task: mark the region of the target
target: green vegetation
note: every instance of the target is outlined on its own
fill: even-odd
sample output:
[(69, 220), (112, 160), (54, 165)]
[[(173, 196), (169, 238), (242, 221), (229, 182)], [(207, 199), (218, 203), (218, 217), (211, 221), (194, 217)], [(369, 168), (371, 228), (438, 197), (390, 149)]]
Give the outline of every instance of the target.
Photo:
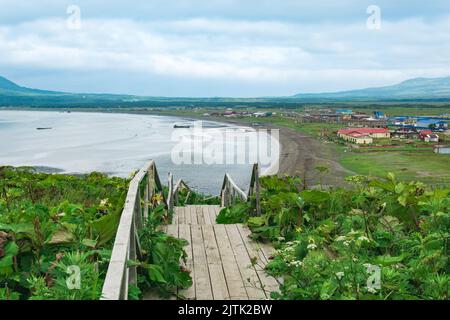
[[(3, 166), (0, 170), (0, 297), (7, 299), (98, 299), (101, 293), (102, 283), (107, 267), (113, 240), (123, 206), (128, 184), (128, 180), (117, 178), (110, 178), (98, 173), (80, 177), (61, 175), (52, 175), (36, 173), (29, 168), (16, 169)], [(68, 290), (66, 281), (69, 276), (67, 267), (77, 265), (82, 272), (80, 290)]]
[[(67, 300), (99, 300), (111, 253), (114, 239), (128, 188), (128, 179), (110, 177), (97, 173), (81, 176), (36, 173), (30, 168), (22, 168), (0, 167), (0, 299)], [(173, 238), (160, 231), (160, 226), (168, 220), (168, 214), (164, 207), (157, 207), (150, 212), (141, 235), (141, 247), (144, 255), (140, 261), (130, 261), (130, 264), (139, 264), (139, 287), (130, 287), (130, 298), (140, 298), (141, 292), (149, 288), (157, 288), (161, 294), (166, 295), (176, 287), (188, 287), (191, 283), (189, 272), (180, 267), (180, 258), (185, 256), (183, 249), (186, 241)], [(77, 268), (80, 272), (80, 284), (72, 276)], [(71, 283), (75, 286), (69, 288)]]
[(172, 237), (161, 231), (160, 226), (164, 224), (167, 219), (167, 212), (163, 204), (152, 210), (140, 235), (140, 239), (144, 257), (140, 261), (130, 262), (140, 267), (138, 277), (138, 288), (134, 288), (134, 297), (129, 298), (141, 299), (142, 293), (151, 288), (156, 290), (159, 295), (166, 298), (177, 292), (177, 288), (189, 288), (192, 284), (192, 280), (190, 275), (190, 271), (179, 265), (181, 261), (186, 262), (186, 253), (182, 248), (188, 244), (186, 240)]
[[(302, 190), (300, 177), (263, 177), (261, 195), (262, 216), (251, 217), (252, 208), (241, 204), (221, 210), (217, 222), (228, 223), (246, 222), (250, 228), (255, 239), (272, 242), (278, 249), (266, 268), (267, 272), (277, 278), (281, 277), (285, 280), (280, 285), (280, 292), (271, 293), (274, 299), (351, 299), (396, 299), (449, 299), (449, 259), (450, 212), (450, 189), (430, 188), (419, 182), (400, 183), (392, 173), (386, 179), (370, 178), (359, 176), (348, 178), (348, 182), (354, 184), (352, 189)], [(379, 274), (381, 283), (376, 281)]]
[(363, 175), (367, 175), (380, 177), (385, 176), (388, 172), (392, 172), (402, 180), (418, 180), (427, 183), (433, 184), (450, 185), (450, 156), (436, 154), (430, 151), (418, 151), (418, 149), (409, 151), (399, 151), (395, 150), (359, 153), (350, 152), (342, 154), (340, 162), (345, 168)]
[(179, 189), (177, 202), (175, 205), (179, 206), (183, 206), (195, 204), (200, 205), (220, 205), (221, 202), (220, 197), (216, 196), (202, 195), (204, 194), (199, 193), (187, 188), (184, 188), (180, 190)]

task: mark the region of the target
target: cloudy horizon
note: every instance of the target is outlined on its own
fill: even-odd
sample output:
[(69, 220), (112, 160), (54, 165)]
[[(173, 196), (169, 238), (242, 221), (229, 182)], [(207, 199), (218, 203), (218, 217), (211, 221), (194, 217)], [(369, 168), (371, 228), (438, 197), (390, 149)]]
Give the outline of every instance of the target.
[[(438, 77), (450, 75), (450, 7), (446, 1), (398, 1), (394, 4), (389, 1), (321, 1), (313, 4), (296, 1), (225, 1), (219, 0), (137, 1), (132, 5), (123, 1), (108, 2), (103, 0), (55, 1), (40, 1), (39, 5), (22, 0), (14, 1), (0, 1), (0, 74), (21, 85), (36, 88), (72, 92), (99, 93), (116, 93), (157, 96), (210, 97), (215, 96), (232, 97), (287, 96), (299, 93), (336, 91), (390, 85), (415, 77)], [(369, 15), (366, 11), (369, 5), (377, 5), (381, 11), (381, 30), (367, 28)], [(67, 8), (75, 4), (82, 10), (79, 28), (71, 28)]]

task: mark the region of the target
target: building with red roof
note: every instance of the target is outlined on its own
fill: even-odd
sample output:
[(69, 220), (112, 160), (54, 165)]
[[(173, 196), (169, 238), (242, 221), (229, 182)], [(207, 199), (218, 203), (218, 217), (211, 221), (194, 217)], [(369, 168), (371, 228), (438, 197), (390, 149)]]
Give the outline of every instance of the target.
[(421, 130), (419, 134), (419, 139), (420, 139), (427, 142), (439, 142), (439, 135), (438, 135), (431, 130)]
[(372, 143), (374, 138), (390, 138), (390, 130), (383, 128), (349, 128), (345, 129), (338, 130), (338, 137), (351, 142), (358, 144), (368, 144)]

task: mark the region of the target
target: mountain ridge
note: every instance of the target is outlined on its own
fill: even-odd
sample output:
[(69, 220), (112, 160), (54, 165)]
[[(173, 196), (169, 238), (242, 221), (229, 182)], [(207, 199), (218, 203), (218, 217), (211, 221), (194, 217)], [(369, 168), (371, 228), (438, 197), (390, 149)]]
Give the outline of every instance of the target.
[(445, 98), (450, 99), (450, 76), (449, 77), (431, 78), (420, 77), (409, 79), (394, 85), (389, 86), (375, 87), (360, 89), (335, 92), (311, 93), (301, 93), (293, 96), (294, 98), (313, 99), (335, 99), (339, 100), (344, 99), (358, 100), (361, 99), (373, 100), (390, 98), (394, 100), (401, 99), (440, 99)]
[(240, 102), (247, 103), (268, 102), (302, 103), (365, 102), (404, 101), (450, 101), (450, 77), (434, 78), (417, 78), (409, 79), (395, 85), (336, 92), (312, 93), (301, 93), (293, 96), (248, 98), (227, 98), (223, 97), (207, 98), (159, 97), (139, 96), (120, 94), (97, 94), (73, 93), (35, 89), (24, 87), (0, 75), (0, 106), (47, 106), (51, 107), (82, 106), (108, 105), (115, 106), (125, 105), (127, 106), (151, 104), (159, 104), (163, 105), (174, 104), (187, 104), (195, 102), (201, 104), (227, 102), (227, 103)]

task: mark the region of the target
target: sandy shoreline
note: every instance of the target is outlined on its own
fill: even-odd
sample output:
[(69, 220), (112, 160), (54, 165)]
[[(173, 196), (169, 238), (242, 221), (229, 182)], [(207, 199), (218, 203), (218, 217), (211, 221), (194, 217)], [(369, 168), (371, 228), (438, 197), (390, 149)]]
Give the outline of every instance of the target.
[[(215, 121), (230, 124), (250, 127), (256, 129), (279, 129), (279, 142), (281, 146), (280, 159), (278, 165), (278, 172), (272, 172), (269, 167), (269, 171), (262, 174), (271, 175), (275, 174), (282, 175), (288, 175), (292, 176), (297, 175), (305, 179), (307, 185), (313, 185), (320, 182), (325, 185), (341, 185), (345, 183), (344, 178), (348, 175), (354, 173), (347, 170), (340, 165), (337, 161), (336, 156), (329, 146), (307, 134), (297, 131), (293, 129), (276, 125), (252, 125), (247, 123), (234, 120), (223, 120), (220, 118), (197, 118), (203, 120)], [(329, 170), (329, 172), (320, 177), (316, 168), (318, 166), (326, 166)]]

